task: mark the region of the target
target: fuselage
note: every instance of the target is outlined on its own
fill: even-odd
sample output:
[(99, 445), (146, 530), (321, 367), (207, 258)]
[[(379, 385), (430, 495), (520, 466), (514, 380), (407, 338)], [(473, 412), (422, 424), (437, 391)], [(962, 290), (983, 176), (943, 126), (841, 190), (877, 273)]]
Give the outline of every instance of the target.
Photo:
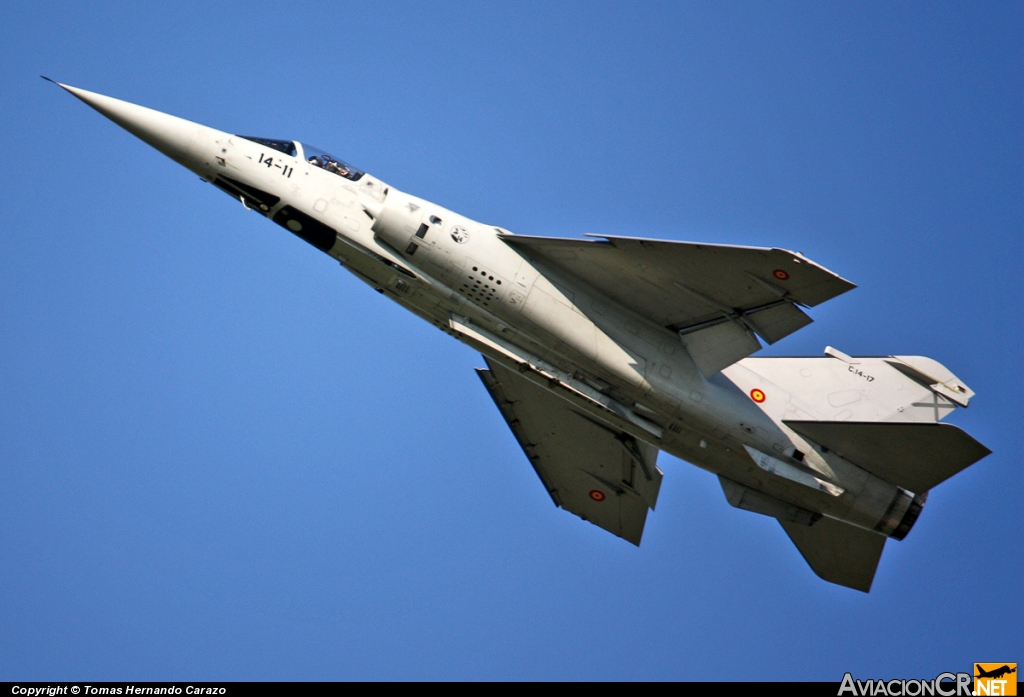
[[(552, 377), (584, 393), (602, 395), (627, 411), (637, 436), (680, 458), (792, 504), (873, 529), (878, 528), (901, 490), (834, 456), (820, 453), (767, 414), (740, 385), (745, 372), (742, 363), (707, 380), (696, 367), (674, 331), (655, 324), (573, 278), (564, 276), (521, 253), (499, 237), (509, 231), (478, 222), (434, 203), (405, 193), (365, 172), (351, 177), (308, 163), (307, 147), (295, 142), (295, 155), (278, 151), (243, 137), (218, 132), (213, 139), (218, 153), (201, 174), (210, 181), (233, 179), (281, 200), (266, 210), (247, 204), (301, 237), (313, 220), (329, 228), (320, 238), (312, 234), (305, 238), (383, 294), (448, 333), (501, 362), (514, 361), (540, 384), (549, 384)], [(752, 460), (748, 447), (795, 467), (790, 457), (803, 452), (803, 471), (814, 469), (815, 478), (833, 484), (843, 494), (770, 475)], [(773, 396), (778, 400), (784, 392), (774, 385)]]
[[(729, 480), (798, 507), (888, 535), (893, 533), (914, 499), (912, 494), (802, 439), (750, 396), (753, 388), (766, 390), (764, 379), (744, 366), (743, 360), (708, 379), (700, 372), (675, 331), (654, 323), (582, 282), (548, 267), (501, 239), (511, 232), (479, 222), (398, 189), (303, 144), (234, 135), (89, 92), (67, 88), (84, 101), (242, 203), (323, 251), (373, 288), (449, 334), (547, 388), (578, 397), (577, 407), (592, 410), (597, 419), (612, 411), (632, 435)], [(784, 388), (771, 385), (773, 400), (788, 400)]]

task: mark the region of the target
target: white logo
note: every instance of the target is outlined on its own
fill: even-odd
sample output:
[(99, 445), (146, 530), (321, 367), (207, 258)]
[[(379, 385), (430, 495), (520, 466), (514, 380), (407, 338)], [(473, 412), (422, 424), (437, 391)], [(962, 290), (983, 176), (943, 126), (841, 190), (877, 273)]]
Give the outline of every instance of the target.
[(463, 244), (467, 242), (469, 238), (468, 230), (460, 226), (455, 226), (451, 232), (451, 236), (454, 241), (459, 244)]

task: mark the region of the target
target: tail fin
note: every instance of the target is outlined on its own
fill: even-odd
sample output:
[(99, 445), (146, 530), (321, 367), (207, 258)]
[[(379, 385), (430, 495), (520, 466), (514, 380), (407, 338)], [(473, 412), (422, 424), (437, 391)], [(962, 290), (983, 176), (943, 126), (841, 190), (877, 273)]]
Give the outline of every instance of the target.
[(790, 394), (785, 414), (777, 415), (787, 420), (853, 421), (863, 422), (936, 422), (942, 420), (958, 407), (966, 407), (974, 393), (950, 371), (933, 359), (917, 356), (852, 357), (828, 346), (823, 357), (761, 357), (744, 359), (739, 365)]
[(945, 367), (933, 359), (917, 356), (851, 357), (828, 346), (825, 357), (797, 358), (748, 358), (727, 370), (728, 377), (746, 392), (755, 388), (766, 394), (778, 394), (778, 399), (766, 399), (761, 407), (776, 421), (801, 437), (888, 481), (920, 495), (990, 453), (989, 449), (955, 426), (937, 423), (959, 407), (966, 407), (975, 393)]

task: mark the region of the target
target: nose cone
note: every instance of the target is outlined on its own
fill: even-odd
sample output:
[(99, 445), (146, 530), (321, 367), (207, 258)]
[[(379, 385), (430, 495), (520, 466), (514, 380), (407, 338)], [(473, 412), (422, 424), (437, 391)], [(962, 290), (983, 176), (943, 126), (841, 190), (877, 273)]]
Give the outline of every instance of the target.
[(59, 83), (55, 83), (126, 130), (184, 166), (201, 173), (208, 165), (213, 135), (218, 132), (196, 123), (151, 109), (103, 95)]

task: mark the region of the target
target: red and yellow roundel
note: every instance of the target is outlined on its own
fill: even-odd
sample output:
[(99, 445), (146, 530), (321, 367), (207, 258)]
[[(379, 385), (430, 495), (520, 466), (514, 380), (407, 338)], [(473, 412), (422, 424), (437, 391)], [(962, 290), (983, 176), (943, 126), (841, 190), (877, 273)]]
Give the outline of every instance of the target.
[(786, 280), (789, 278), (789, 274), (785, 271), (781, 269), (777, 269), (773, 271), (774, 277), (780, 280)]
[(766, 400), (766, 396), (764, 392), (760, 389), (754, 388), (750, 393), (750, 398), (757, 403), (762, 403)]
[(606, 496), (603, 491), (597, 490), (593, 490), (589, 492), (590, 499), (591, 497), (595, 502), (600, 502), (605, 500)]

